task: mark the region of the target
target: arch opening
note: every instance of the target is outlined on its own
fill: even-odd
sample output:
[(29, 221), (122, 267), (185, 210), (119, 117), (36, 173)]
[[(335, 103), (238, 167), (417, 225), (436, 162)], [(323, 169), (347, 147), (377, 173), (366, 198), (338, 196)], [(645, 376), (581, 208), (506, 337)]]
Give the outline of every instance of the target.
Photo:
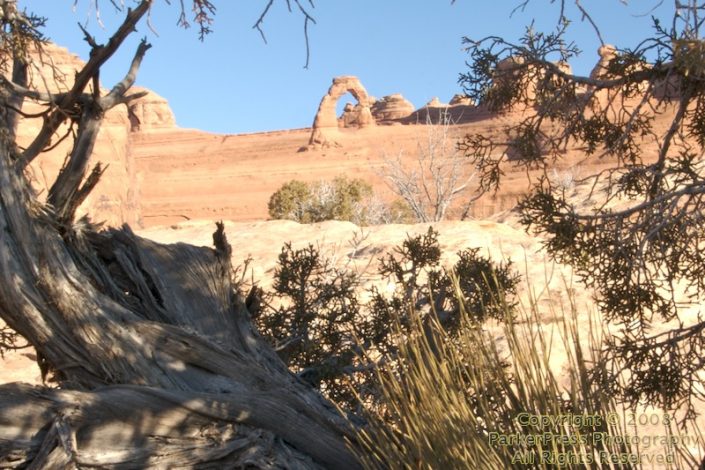
[(334, 134), (339, 126), (337, 108), (339, 100), (345, 95), (350, 94), (358, 102), (351, 109), (347, 119), (349, 125), (344, 127), (356, 127), (361, 128), (376, 125), (370, 109), (372, 104), (369, 95), (357, 77), (351, 76), (335, 77), (332, 84), (327, 93), (322, 99), (315, 118), (309, 145), (327, 145), (334, 144)]

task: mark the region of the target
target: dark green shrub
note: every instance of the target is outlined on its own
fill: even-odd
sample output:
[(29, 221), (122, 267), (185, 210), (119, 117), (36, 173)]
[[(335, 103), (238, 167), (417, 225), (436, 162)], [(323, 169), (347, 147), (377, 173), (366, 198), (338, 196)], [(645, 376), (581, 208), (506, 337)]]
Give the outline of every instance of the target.
[(430, 228), (426, 234), (408, 238), (381, 261), (378, 274), (395, 282), (396, 290), (390, 297), (373, 288), (370, 302), (362, 303), (359, 299), (359, 277), (351, 272), (337, 269), (328, 262), (313, 245), (295, 251), (289, 243), (282, 248), (275, 272), (274, 292), (265, 296), (264, 307), (254, 320), (263, 336), (274, 345), (275, 350), (291, 369), (303, 379), (349, 410), (359, 409), (360, 403), (356, 395), (374, 401), (378, 393), (373, 374), (377, 363), (393, 361), (398, 351), (398, 337), (390, 326), (398, 321), (407, 326), (414, 322), (409, 313), (413, 312), (426, 322), (434, 310), (443, 325), (453, 335), (458, 333), (462, 305), (473, 321), (480, 322), (489, 316), (503, 319), (514, 305), (505, 298), (511, 299), (515, 292), (519, 277), (511, 269), (511, 263), (495, 265), (489, 259), (478, 255), (479, 249), (468, 249), (460, 252), (458, 261), (453, 268), (459, 279), (459, 289), (455, 287), (451, 271), (440, 267), (441, 251), (436, 231)]
[(342, 176), (329, 181), (322, 181), (315, 183), (307, 183), (295, 180), (286, 183), (271, 196), (268, 204), (269, 216), (274, 219), (288, 219), (303, 223), (314, 223), (329, 220), (337, 220), (350, 221), (359, 225), (370, 225), (384, 223), (409, 223), (415, 220), (406, 202), (398, 200), (389, 205), (382, 202), (374, 193), (371, 185), (362, 179), (356, 178), (352, 179)]
[[(414, 310), (423, 314), (432, 308), (443, 325), (452, 331), (457, 328), (461, 303), (467, 312), (470, 318), (480, 322), (489, 317), (501, 320), (515, 307), (512, 297), (516, 294), (516, 288), (520, 279), (518, 274), (512, 270), (512, 261), (497, 264), (479, 254), (479, 250), (475, 247), (458, 252), (459, 259), (450, 270), (439, 267), (441, 253), (436, 232), (431, 226), (426, 234), (408, 238), (401, 247), (397, 248), (384, 259), (381, 264), (380, 274), (393, 280), (398, 287), (392, 297), (388, 298), (375, 291), (373, 297), (375, 308), (382, 312)], [(458, 279), (458, 290), (454, 289), (453, 276)], [(459, 298), (457, 292), (461, 293), (463, 298)]]
[(340, 383), (340, 377), (346, 375), (357, 361), (356, 356), (355, 335), (361, 333), (357, 325), (362, 323), (360, 307), (355, 290), (358, 280), (354, 273), (339, 270), (330, 265), (313, 245), (295, 251), (290, 244), (286, 244), (280, 253), (275, 274), (274, 293), (266, 298), (264, 311), (255, 320), (261, 334), (274, 345), (274, 349), (293, 371), (313, 386), (319, 388), (336, 402), (349, 405), (355, 402), (354, 395), (349, 387)]
[(293, 180), (286, 183), (271, 196), (268, 205), (269, 216), (274, 219), (288, 219), (302, 222), (308, 210), (311, 198), (311, 190), (307, 183), (296, 180)]

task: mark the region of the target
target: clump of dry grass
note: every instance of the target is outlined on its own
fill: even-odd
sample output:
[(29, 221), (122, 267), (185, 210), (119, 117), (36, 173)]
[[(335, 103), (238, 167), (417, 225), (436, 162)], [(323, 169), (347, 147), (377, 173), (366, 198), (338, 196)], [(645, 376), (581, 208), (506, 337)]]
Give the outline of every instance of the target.
[[(555, 345), (555, 328), (541, 323), (535, 296), (529, 306), (506, 318), (501, 341), (489, 335), (463, 311), (462, 326), (457, 337), (447, 336), (436, 320), (413, 316), (411, 332), (400, 344), (398, 363), (380, 370), (378, 376), (383, 398), (383, 409), (368, 413), (369, 424), (360, 434), (361, 448), (356, 451), (367, 468), (458, 468), (481, 469), (525, 468), (545, 469), (552, 468), (651, 468), (654, 462), (634, 461), (642, 454), (629, 438), (636, 432), (626, 426), (626, 410), (617, 403), (606, 386), (593, 379), (606, 366), (601, 353), (602, 336), (605, 330), (594, 314), (589, 316), (589, 329), (579, 325), (578, 309), (574, 303), (551, 317), (560, 318), (557, 329), (565, 349), (566, 364), (559, 372), (550, 365), (551, 348)], [(667, 445), (657, 452), (667, 462), (661, 468), (693, 468), (694, 459), (674, 445)], [(398, 321), (394, 328), (402, 332)]]

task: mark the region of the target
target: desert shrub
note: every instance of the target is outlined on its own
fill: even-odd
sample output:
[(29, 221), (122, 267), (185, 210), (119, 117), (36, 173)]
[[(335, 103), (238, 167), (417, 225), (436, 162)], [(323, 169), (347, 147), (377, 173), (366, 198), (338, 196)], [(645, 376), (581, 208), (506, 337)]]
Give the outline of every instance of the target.
[[(268, 294), (261, 313), (253, 318), (260, 331), (297, 375), (338, 403), (351, 419), (363, 418), (367, 424), (360, 432), (360, 459), (370, 468), (641, 468), (633, 463), (613, 466), (603, 463), (612, 456), (637, 455), (640, 451), (615, 437), (635, 434), (635, 429), (626, 427), (625, 410), (616, 402), (612, 387), (592, 378), (607, 374), (601, 348), (605, 336), (591, 317), (588, 330), (578, 326), (576, 302), (570, 301), (567, 311), (549, 312), (551, 318), (558, 318), (559, 336), (542, 322), (536, 309), (540, 299), (533, 299), (526, 310), (511, 300), (519, 278), (508, 263), (499, 266), (472, 249), (461, 251), (453, 270), (442, 270), (437, 233), (431, 228), (426, 234), (410, 237), (386, 257), (379, 272), (401, 281), (389, 299), (378, 293), (368, 304), (359, 301), (356, 275), (337, 269), (312, 245), (296, 250), (289, 243), (282, 248), (275, 273), (274, 293)], [(522, 414), (549, 416), (582, 415), (601, 418), (585, 426), (522, 423), (518, 418)], [(692, 468), (695, 460), (686, 449), (671, 445), (654, 451), (673, 460), (673, 468)], [(558, 377), (550, 362), (553, 337), (563, 337), (567, 363)], [(481, 321), (491, 316), (501, 320), (502, 342), (482, 328)], [(491, 278), (495, 288), (510, 286), (484, 299), (474, 300), (485, 291), (471, 290)], [(499, 441), (502, 436), (553, 436), (544, 446), (520, 437), (506, 444)], [(436, 310), (429, 307), (439, 293), (455, 300)], [(562, 466), (544, 456), (585, 461), (583, 466), (569, 462)], [(463, 273), (476, 282), (463, 282), (453, 272)], [(486, 310), (484, 314), (473, 313), (473, 303)], [(596, 433), (611, 439), (591, 440)], [(665, 431), (677, 437), (678, 429)], [(619, 418), (608, 422), (607, 416)]]
[[(294, 250), (289, 243), (283, 247), (278, 259), (273, 292), (265, 295), (264, 308), (254, 319), (262, 335), (273, 344), (278, 354), (296, 374), (348, 410), (360, 410), (360, 397), (368, 402), (376, 400), (378, 392), (372, 373), (378, 361), (392, 361), (397, 351), (392, 325), (396, 317), (408, 325), (410, 321), (408, 314), (412, 310), (422, 314), (427, 322), (433, 309), (442, 318), (444, 326), (457, 335), (461, 307), (466, 305), (471, 309), (473, 321), (479, 323), (488, 316), (502, 317), (514, 307), (508, 300), (514, 297), (518, 276), (512, 272), (510, 263), (496, 264), (478, 254), (478, 250), (470, 249), (460, 252), (458, 261), (451, 270), (440, 267), (441, 251), (436, 231), (430, 228), (426, 234), (408, 238), (382, 261), (378, 274), (393, 281), (397, 287), (390, 297), (372, 289), (370, 302), (359, 301), (359, 278), (355, 273), (335, 268), (313, 245)], [(456, 292), (452, 280), (453, 272), (466, 277)]]
[(309, 222), (318, 222), (328, 220), (345, 220), (360, 223), (365, 222), (360, 218), (364, 216), (363, 205), (365, 199), (371, 196), (373, 192), (370, 184), (358, 178), (350, 179), (343, 177), (336, 177), (332, 182), (322, 181), (311, 186), (311, 202), (309, 206)]
[(405, 201), (401, 199), (396, 199), (388, 203), (384, 202), (380, 197), (373, 193), (371, 196), (364, 198), (362, 202), (355, 206), (355, 214), (352, 220), (356, 221), (360, 225), (404, 224), (414, 224), (416, 220), (411, 209)]
[(411, 208), (402, 200), (396, 200), (389, 204), (382, 201), (374, 192), (370, 184), (359, 178), (349, 179), (345, 177), (337, 177), (331, 181), (320, 181), (312, 184), (295, 180), (285, 183), (271, 196), (268, 204), (269, 216), (274, 219), (288, 219), (303, 223), (314, 223), (329, 220), (346, 220), (362, 226), (392, 223), (411, 223), (415, 221)]
[[(692, 360), (705, 355), (705, 319), (693, 314), (705, 301), (705, 262), (703, 222), (705, 218), (705, 167), (701, 158), (705, 149), (705, 67), (705, 53), (701, 14), (705, 1), (676, 1), (672, 18), (651, 17), (652, 25), (634, 48), (618, 46), (606, 54), (590, 79), (567, 72), (556, 59), (567, 64), (582, 51), (569, 37), (574, 23), (565, 9), (561, 8), (557, 24), (550, 32), (535, 30), (533, 23), (516, 43), (497, 36), (466, 39), (469, 69), (459, 79), (467, 94), (483, 106), (496, 111), (531, 110), (503, 129), (476, 129), (459, 144), (476, 169), (480, 192), (494, 192), (505, 183), (505, 169), (526, 170), (530, 189), (519, 201), (520, 222), (530, 233), (542, 236), (549, 257), (571, 266), (593, 293), (604, 316), (620, 329), (610, 343), (610, 358), (624, 359), (633, 379), (624, 383), (621, 394), (635, 403), (644, 402), (666, 407), (679, 405), (693, 409), (705, 385), (705, 362)], [(576, 205), (570, 179), (548, 177), (555, 167), (576, 161), (601, 161), (599, 171), (582, 179), (591, 186), (590, 197)], [(591, 18), (588, 12), (579, 6), (581, 19)]]
[[(512, 311), (516, 305), (511, 300), (515, 294), (520, 275), (513, 271), (511, 259), (504, 263), (494, 263), (490, 259), (479, 254), (479, 249), (471, 248), (458, 252), (458, 260), (450, 270), (440, 267), (441, 252), (437, 233), (431, 226), (426, 234), (408, 238), (402, 245), (391, 252), (381, 262), (380, 274), (392, 280), (397, 288), (391, 297), (383, 295), (379, 290), (374, 290), (372, 300), (375, 309), (385, 313), (388, 317), (393, 312), (414, 310), (423, 314), (433, 310), (443, 325), (452, 332), (457, 329), (461, 303), (473, 320), (481, 322), (489, 316), (500, 320), (504, 319), (507, 310)], [(453, 274), (460, 279), (458, 291), (454, 288), (452, 280)]]
[(356, 403), (355, 396), (345, 379), (356, 374), (355, 366), (361, 363), (357, 353), (355, 335), (361, 333), (360, 326), (364, 321), (356, 291), (358, 280), (354, 273), (335, 269), (313, 244), (299, 250), (292, 248), (291, 244), (285, 244), (279, 256), (274, 275), (274, 293), (265, 294), (265, 309), (254, 319), (263, 337), (273, 344), (275, 351), (298, 376), (314, 387), (320, 388), (327, 396), (343, 406), (352, 406)]
[(413, 211), (407, 202), (403, 199), (396, 198), (387, 205), (389, 214), (388, 223), (397, 223), (410, 224), (416, 221)]
[(312, 184), (294, 180), (286, 183), (271, 196), (268, 204), (269, 216), (275, 219), (288, 219), (303, 223), (313, 223), (328, 220), (346, 220), (358, 223), (364, 222), (364, 209), (363, 204), (366, 198), (372, 197), (372, 186), (360, 179), (349, 179), (345, 177), (337, 177), (332, 181), (322, 181)]
[(438, 118), (435, 123), (429, 111), (426, 116), (426, 127), (427, 131), (426, 141), (418, 143), (416, 156), (411, 163), (399, 153), (394, 157), (385, 154), (384, 163), (379, 174), (385, 179), (390, 189), (404, 201), (416, 222), (437, 222), (445, 219), (451, 206), (460, 198), (467, 199), (460, 209), (462, 219), (466, 218), (475, 199), (471, 184), (474, 178), (473, 169), (468, 160), (458, 149), (456, 139), (451, 135), (452, 127), (455, 123), (447, 109), (439, 110)]
[(298, 180), (291, 180), (280, 187), (270, 198), (268, 205), (268, 211), (271, 218), (276, 219), (286, 219), (295, 220), (301, 222), (306, 215), (308, 206), (311, 196), (311, 191), (308, 184)]

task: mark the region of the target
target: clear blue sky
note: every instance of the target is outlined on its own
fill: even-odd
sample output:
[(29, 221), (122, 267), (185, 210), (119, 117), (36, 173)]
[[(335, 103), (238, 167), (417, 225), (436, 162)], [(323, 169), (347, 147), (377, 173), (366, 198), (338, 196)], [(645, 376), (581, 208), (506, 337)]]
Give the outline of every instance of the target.
[[(138, 84), (152, 89), (169, 100), (180, 126), (222, 133), (240, 133), (310, 126), (319, 102), (335, 75), (357, 75), (371, 95), (378, 97), (400, 92), (418, 108), (436, 95), (445, 102), (461, 90), (457, 82), (459, 73), (465, 69), (466, 54), (462, 50), (461, 37), (468, 36), (474, 38), (497, 34), (514, 41), (523, 34), (525, 26), (535, 19), (537, 29), (553, 29), (559, 8), (548, 0), (532, 0), (524, 12), (510, 13), (519, 2), (515, 0), (457, 0), (452, 6), (450, 0), (316, 0), (312, 13), (318, 23), (310, 26), (311, 61), (308, 69), (304, 69), (305, 49), (301, 17), (296, 12), (288, 13), (285, 0), (276, 0), (264, 24), (268, 45), (252, 27), (267, 0), (213, 0), (218, 9), (213, 32), (203, 43), (198, 41), (196, 29), (184, 30), (176, 27), (179, 0), (157, 1), (151, 16), (152, 27), (158, 36), (143, 21), (138, 32), (104, 69), (101, 76), (104, 86), (109, 87), (125, 73), (139, 38), (146, 36), (152, 44), (139, 75)], [(89, 0), (66, 0), (20, 0), (20, 5), (48, 17), (47, 36), (86, 59), (89, 50), (76, 23), (81, 22), (101, 41), (107, 38), (123, 15), (115, 13), (108, 0), (100, 0), (105, 30), (99, 26)], [(600, 26), (605, 42), (632, 48), (651, 31), (650, 17), (639, 16), (658, 4), (658, 0), (633, 0), (626, 5), (618, 0), (584, 0), (583, 4)], [(587, 74), (597, 60), (598, 40), (590, 26), (572, 9), (571, 37), (584, 52), (572, 65), (576, 73)], [(670, 19), (674, 3), (667, 0), (653, 13), (664, 19)]]

